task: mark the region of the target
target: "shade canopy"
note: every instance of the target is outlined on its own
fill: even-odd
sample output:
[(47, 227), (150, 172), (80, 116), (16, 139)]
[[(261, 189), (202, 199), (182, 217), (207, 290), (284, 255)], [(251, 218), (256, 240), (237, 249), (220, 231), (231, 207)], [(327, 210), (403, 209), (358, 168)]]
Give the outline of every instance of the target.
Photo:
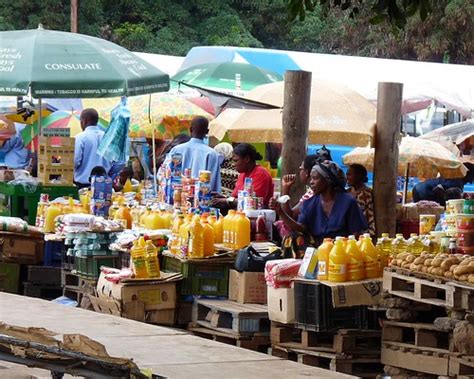
[[(398, 175), (406, 176), (408, 168), (408, 176), (423, 178), (435, 178), (439, 175), (444, 178), (461, 178), (465, 176), (468, 171), (461, 161), (457, 158), (455, 154), (436, 142), (407, 136), (402, 138), (399, 148)], [(366, 167), (368, 171), (373, 171), (375, 150), (372, 148), (357, 148), (343, 156), (343, 161), (346, 166), (353, 164), (360, 164)]]
[(47, 30), (40, 26), (38, 29), (0, 32), (0, 96), (26, 96), (31, 90), (31, 95), (36, 98), (95, 98), (127, 95), (132, 96), (169, 90), (169, 76), (127, 50), (109, 41), (81, 34)]
[[(310, 112), (308, 143), (331, 144), (354, 146), (368, 146), (373, 142), (375, 129), (376, 110), (374, 105), (355, 92), (341, 85), (320, 80), (313, 80), (311, 89)], [(227, 132), (233, 142), (282, 142), (282, 109), (264, 110), (225, 109), (216, 119), (211, 122), (210, 135), (222, 140)], [(279, 82), (260, 86), (248, 93), (246, 97), (257, 101), (283, 107), (284, 82)]]

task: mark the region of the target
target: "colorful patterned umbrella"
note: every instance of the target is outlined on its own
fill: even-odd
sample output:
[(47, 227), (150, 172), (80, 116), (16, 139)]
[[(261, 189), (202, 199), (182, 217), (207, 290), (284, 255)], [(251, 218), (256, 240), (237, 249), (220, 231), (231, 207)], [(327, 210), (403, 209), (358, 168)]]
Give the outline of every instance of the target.
[[(467, 172), (466, 168), (456, 156), (456, 154), (448, 150), (437, 142), (408, 136), (403, 137), (399, 149), (398, 173), (402, 176), (406, 175), (411, 177), (415, 176), (421, 178), (435, 178), (439, 175), (444, 178), (461, 178), (465, 176)], [(374, 148), (357, 148), (352, 151), (343, 157), (343, 161), (346, 166), (357, 163), (365, 166), (369, 171), (373, 171), (374, 153)]]
[[(132, 115), (131, 124), (128, 135), (132, 138), (153, 138), (153, 134), (156, 139), (172, 139), (177, 135), (183, 133), (188, 134), (191, 121), (195, 116), (204, 116), (210, 120), (214, 117), (198, 106), (183, 98), (167, 95), (153, 94), (150, 101), (150, 95), (144, 96), (138, 96), (129, 98), (128, 106)], [(114, 104), (108, 104), (103, 108), (100, 107), (101, 101), (94, 104), (100, 116), (108, 120), (110, 119), (110, 111), (117, 105), (118, 101)], [(149, 117), (149, 108), (151, 111), (151, 124)]]

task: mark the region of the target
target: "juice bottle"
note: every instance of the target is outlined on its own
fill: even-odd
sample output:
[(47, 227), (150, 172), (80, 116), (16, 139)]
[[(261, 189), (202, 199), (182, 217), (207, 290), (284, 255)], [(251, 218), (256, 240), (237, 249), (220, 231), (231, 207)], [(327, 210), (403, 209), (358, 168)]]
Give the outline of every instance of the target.
[(343, 237), (336, 237), (336, 240), (332, 249), (329, 255), (328, 280), (331, 282), (345, 282), (347, 279), (347, 257), (343, 247)]
[(147, 240), (145, 246), (146, 264), (146, 268), (147, 274), (149, 278), (160, 278), (160, 268), (158, 258), (158, 249), (154, 245), (151, 240)]
[(388, 233), (382, 233), (381, 237), (378, 242), (376, 247), (377, 247), (379, 254), (380, 257), (379, 262), (379, 270), (382, 274), (384, 268), (388, 266), (389, 263), (392, 250), (392, 241), (390, 238)]
[(204, 230), (203, 226), (200, 221), (200, 215), (198, 214), (193, 217), (192, 221), (189, 227), (189, 234), (188, 253), (191, 258), (204, 258), (205, 254), (204, 247)]
[(134, 241), (133, 246), (130, 253), (131, 257), (134, 266), (135, 278), (146, 278), (148, 277), (147, 273), (146, 260), (145, 250), (143, 246), (145, 243), (143, 237), (140, 237), (140, 239)]
[(408, 252), (417, 256), (421, 255), (421, 254), (425, 249), (425, 247), (418, 237), (418, 235), (412, 235), (407, 243), (407, 250)]
[(172, 228), (172, 238), (170, 244), (170, 252), (176, 255), (179, 253), (180, 242), (179, 239), (179, 230), (184, 221), (184, 215), (180, 212), (178, 212), (175, 217)]
[(363, 254), (364, 267), (366, 278), (369, 279), (376, 278), (380, 276), (379, 267), (379, 255), (377, 250), (373, 244), (371, 239), (370, 234), (365, 234), (362, 243), (361, 250)]
[(224, 217), (221, 215), (219, 215), (219, 217), (215, 223), (213, 224), (214, 232), (214, 237), (215, 243), (221, 244), (222, 242), (223, 244), (223, 229)]
[(255, 240), (258, 241), (266, 241), (268, 240), (268, 236), (266, 222), (264, 214), (260, 214), (257, 219), (256, 223), (256, 227)]
[(162, 214), (163, 229), (171, 229), (173, 224), (173, 216), (171, 212), (167, 211)]
[(232, 220), (235, 215), (235, 210), (229, 210), (227, 215), (224, 217), (223, 222), (223, 242), (226, 247), (231, 247), (231, 235), (230, 237), (231, 232), (230, 230), (231, 226), (231, 222)]
[(113, 202), (112, 206), (109, 209), (109, 219), (114, 219), (115, 215), (119, 208), (119, 206), (117, 202)]
[(235, 249), (242, 249), (250, 244), (251, 232), (251, 223), (248, 217), (242, 212), (238, 212), (238, 217), (234, 219), (234, 229)]
[(44, 232), (47, 233), (54, 233), (55, 229), (55, 218), (60, 215), (63, 214), (60, 204), (54, 203), (50, 203), (46, 211), (45, 220)]
[(191, 224), (192, 220), (192, 214), (187, 214), (183, 221), (183, 223), (180, 227), (179, 232), (179, 237), (180, 255), (184, 257), (188, 256), (189, 250), (188, 252), (189, 236), (189, 228)]
[(151, 209), (147, 206), (143, 213), (141, 214), (140, 219), (140, 226), (145, 227), (147, 223), (147, 219), (151, 212)]
[(325, 238), (321, 244), (318, 249), (318, 280), (328, 280), (329, 257), (329, 255), (334, 245), (331, 238)]
[(357, 240), (356, 242), (355, 236), (350, 236), (348, 240), (346, 245), (347, 263), (347, 281), (353, 281), (362, 280), (365, 278), (364, 261), (362, 253), (357, 245)]
[(161, 216), (159, 212), (156, 209), (151, 211), (148, 217), (146, 218), (145, 227), (152, 230), (163, 229), (163, 221)]
[(122, 204), (116, 212), (114, 216), (114, 220), (118, 220), (122, 222), (122, 223), (126, 229), (130, 229), (132, 228), (132, 224), (133, 218), (131, 214), (130, 210), (127, 206)]
[(233, 250), (237, 249), (237, 223), (240, 217), (240, 211), (236, 211), (234, 215), (230, 221), (230, 234), (229, 232), (230, 238), (230, 246)]
[(133, 190), (133, 186), (130, 179), (127, 179), (123, 187), (122, 191), (123, 193), (132, 192)]
[(208, 221), (206, 217), (202, 223), (203, 227), (204, 247), (204, 256), (206, 257), (214, 255), (215, 251), (214, 244), (215, 243), (214, 238), (214, 230), (212, 226), (211, 226)]
[(407, 252), (407, 244), (402, 234), (396, 234), (395, 238), (392, 242), (392, 259), (398, 255), (398, 254)]

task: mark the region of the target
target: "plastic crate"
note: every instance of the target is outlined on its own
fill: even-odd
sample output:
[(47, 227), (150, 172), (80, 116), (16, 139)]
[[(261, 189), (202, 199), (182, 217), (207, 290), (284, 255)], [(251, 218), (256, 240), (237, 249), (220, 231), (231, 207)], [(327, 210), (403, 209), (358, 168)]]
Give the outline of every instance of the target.
[(165, 272), (179, 272), (183, 275), (183, 279), (180, 285), (181, 295), (227, 296), (228, 294), (229, 270), (235, 265), (231, 262), (211, 262), (207, 260), (202, 262), (198, 261), (184, 262), (176, 258), (168, 256), (163, 256), (162, 270)]
[(64, 251), (67, 249), (62, 241), (45, 241), (44, 250), (44, 259), (43, 264), (44, 266), (61, 267)]
[(16, 294), (19, 293), (20, 277), (20, 264), (3, 262), (0, 262), (0, 291), (2, 291)]
[(76, 256), (74, 260), (74, 268), (77, 274), (83, 277), (95, 279), (98, 279), (100, 275), (100, 267), (105, 266), (115, 268), (120, 268), (119, 259), (117, 256), (100, 256), (86, 257)]
[(327, 286), (318, 282), (310, 283), (294, 282), (295, 296), (296, 320), (297, 326), (308, 330), (321, 331), (330, 331), (342, 328), (346, 328), (369, 329), (368, 306), (359, 306), (334, 308), (332, 302), (332, 296), (331, 289)]

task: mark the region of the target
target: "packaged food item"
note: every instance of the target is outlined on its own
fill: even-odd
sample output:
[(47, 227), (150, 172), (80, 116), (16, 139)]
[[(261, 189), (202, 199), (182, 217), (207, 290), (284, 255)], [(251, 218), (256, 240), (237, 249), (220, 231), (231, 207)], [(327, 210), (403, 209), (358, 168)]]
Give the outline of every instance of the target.
[(97, 216), (103, 217), (107, 217), (109, 213), (109, 209), (112, 201), (113, 183), (112, 179), (110, 177), (102, 176), (93, 176), (91, 179), (91, 213)]
[(419, 221), (419, 235), (423, 235), (428, 234), (432, 231), (433, 231), (436, 224), (436, 215), (432, 214), (423, 214), (419, 216), (420, 223)]
[(265, 279), (269, 287), (276, 288), (289, 288), (293, 279), (297, 277), (302, 261), (299, 259), (284, 259), (280, 260), (271, 260), (265, 263)]
[(211, 171), (204, 170), (200, 170), (199, 173), (199, 182), (204, 183), (210, 183), (211, 181)]

